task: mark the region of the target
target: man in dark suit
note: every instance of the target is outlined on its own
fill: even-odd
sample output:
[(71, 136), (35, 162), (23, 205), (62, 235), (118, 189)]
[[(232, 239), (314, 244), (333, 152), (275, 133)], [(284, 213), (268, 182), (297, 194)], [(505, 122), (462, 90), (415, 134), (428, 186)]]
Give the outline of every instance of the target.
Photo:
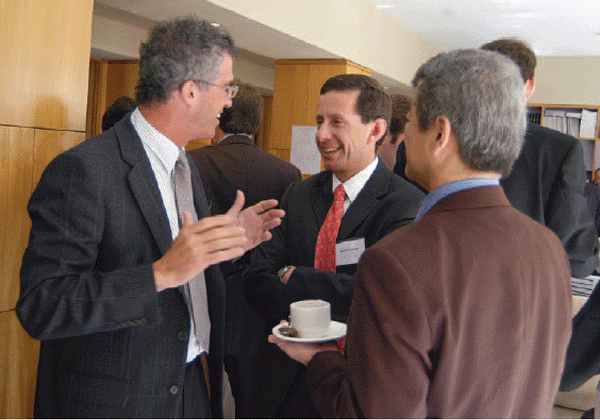
[[(251, 306), (266, 318), (268, 330), (289, 316), (289, 303), (306, 299), (320, 299), (330, 302), (333, 319), (345, 322), (355, 286), (353, 275), (359, 258), (364, 249), (394, 230), (412, 221), (424, 195), (407, 182), (395, 176), (376, 155), (377, 146), (386, 133), (390, 115), (390, 100), (379, 83), (367, 76), (346, 74), (330, 78), (321, 89), (316, 112), (317, 131), (316, 143), (326, 170), (303, 181), (291, 185), (282, 198), (281, 205), (287, 215), (282, 225), (273, 232), (273, 239), (252, 252), (252, 266), (246, 278), (246, 297)], [(254, 417), (314, 417), (319, 415), (308, 392), (304, 366), (286, 357), (276, 346), (266, 342), (266, 336), (263, 346), (259, 351), (258, 364), (253, 390)], [(323, 259), (317, 257), (316, 247), (321, 238), (334, 203), (334, 191), (342, 191), (338, 188), (343, 188), (345, 196), (340, 214), (339, 230), (330, 250), (321, 257), (330, 257), (331, 269), (322, 269)], [(343, 258), (335, 256), (343, 253), (347, 256)]]
[[(302, 180), (300, 170), (290, 163), (259, 149), (254, 143), (254, 137), (261, 123), (263, 108), (263, 100), (257, 88), (249, 84), (241, 83), (237, 80), (233, 82), (239, 89), (231, 107), (226, 109), (221, 113), (212, 146), (203, 147), (189, 152), (197, 164), (207, 198), (211, 206), (211, 214), (221, 214), (232, 206), (236, 198), (236, 190), (244, 191), (247, 206), (272, 198), (280, 200), (288, 186), (293, 182)], [(225, 368), (228, 374), (235, 402), (235, 418), (247, 418), (253, 369), (253, 361), (260, 341), (265, 339), (262, 334), (265, 320), (247, 305), (243, 292), (243, 276), (250, 266), (249, 252), (234, 263), (223, 263), (222, 270), (226, 280)]]
[[(585, 180), (585, 170), (583, 160), (583, 149), (579, 141), (571, 136), (533, 123), (528, 123), (523, 148), (509, 176), (503, 181), (502, 185), (509, 200), (514, 207), (551, 229), (560, 238), (569, 258), (572, 277), (582, 278), (591, 274), (597, 265), (599, 248), (598, 239), (593, 220), (588, 211), (583, 191)], [(483, 45), (481, 49), (499, 52), (511, 58), (520, 69), (525, 86), (526, 101), (533, 95), (536, 83), (534, 72), (537, 62), (535, 54), (529, 46), (517, 39), (499, 39)]]
[[(280, 224), (281, 210), (269, 210), (277, 201), (262, 202), (243, 211), (243, 193), (226, 215), (210, 217), (199, 174), (183, 148), (190, 139), (213, 136), (219, 112), (230, 106), (237, 89), (232, 85), (232, 57), (237, 53), (232, 38), (224, 30), (192, 17), (157, 24), (140, 48), (140, 79), (135, 92), (139, 107), (106, 132), (58, 156), (47, 167), (28, 204), (32, 225), (29, 245), (23, 257), (20, 298), (17, 304), (17, 315), (30, 336), (41, 340), (35, 407), (35, 417), (163, 418), (223, 416), (221, 403), (224, 315), (224, 286), (218, 263), (242, 256), (245, 251), (271, 236), (268, 229)], [(194, 212), (200, 220), (194, 224)]]
[(569, 263), (563, 247), (554, 233), (511, 206), (498, 182), (508, 174), (523, 142), (526, 112), (522, 95), (523, 84), (516, 66), (501, 54), (480, 50), (463, 50), (440, 54), (421, 66), (412, 82), (417, 91), (406, 128), (407, 175), (429, 190), (415, 221), (387, 236), (365, 251), (357, 270), (356, 289), (350, 313), (345, 357), (333, 345), (299, 344), (268, 337), (295, 359), (307, 364), (307, 375), (313, 397), (325, 418), (549, 418), (557, 391), (570, 332), (571, 297)]

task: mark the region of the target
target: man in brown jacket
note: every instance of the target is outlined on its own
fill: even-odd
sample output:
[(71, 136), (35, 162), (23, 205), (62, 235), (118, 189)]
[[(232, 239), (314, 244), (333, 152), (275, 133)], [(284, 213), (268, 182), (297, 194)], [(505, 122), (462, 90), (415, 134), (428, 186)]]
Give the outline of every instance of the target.
[(269, 337), (293, 358), (307, 364), (307, 377), (317, 406), (325, 417), (425, 417), (500, 418), (549, 417), (560, 379), (570, 332), (571, 297), (569, 264), (564, 249), (553, 232), (511, 207), (498, 181), (507, 176), (521, 148), (525, 130), (525, 107), (522, 81), (516, 65), (500, 54), (479, 50), (463, 50), (440, 54), (421, 66), (412, 83), (418, 89), (406, 129), (407, 175), (430, 191), (413, 223), (399, 229), (368, 249), (360, 260), (348, 327), (346, 355), (342, 355), (331, 345), (290, 343)]

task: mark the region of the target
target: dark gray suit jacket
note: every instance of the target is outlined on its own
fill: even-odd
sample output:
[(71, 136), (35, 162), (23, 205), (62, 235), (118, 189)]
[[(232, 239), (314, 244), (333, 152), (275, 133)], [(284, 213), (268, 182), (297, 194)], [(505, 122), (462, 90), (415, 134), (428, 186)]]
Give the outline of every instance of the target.
[[(273, 230), (273, 237), (271, 241), (263, 243), (252, 252), (252, 267), (246, 278), (245, 292), (249, 304), (266, 318), (269, 330), (289, 315), (289, 303), (305, 299), (322, 299), (331, 303), (333, 319), (346, 322), (355, 286), (354, 274), (357, 264), (338, 266), (336, 273), (313, 269), (317, 235), (333, 202), (332, 175), (331, 171), (324, 171), (305, 180), (291, 185), (282, 199), (281, 207), (287, 212), (280, 226)], [(341, 242), (349, 239), (364, 238), (366, 247), (371, 246), (378, 240), (414, 219), (424, 196), (417, 188), (395, 175), (380, 161), (375, 171), (342, 218), (337, 241)], [(256, 417), (270, 416), (278, 406), (295, 379), (302, 365), (289, 358), (274, 345), (267, 343), (265, 336), (264, 346), (259, 355), (259, 371), (256, 379), (254, 405)], [(277, 276), (277, 270), (286, 265), (297, 266), (285, 286)], [(309, 411), (297, 412), (300, 417), (311, 416)], [(313, 406), (309, 396), (304, 406)]]
[[(128, 116), (112, 129), (60, 155), (49, 164), (31, 198), (28, 208), (32, 221), (29, 245), (24, 254), (21, 272), (21, 295), (17, 305), (17, 314), (23, 326), (32, 337), (42, 340), (38, 373), (35, 407), (35, 417), (100, 417), (163, 418), (177, 416), (180, 408), (189, 330), (189, 313), (179, 289), (169, 289), (157, 294), (151, 265), (166, 252), (172, 241), (168, 219), (150, 163)], [(221, 403), (224, 309), (224, 285), (218, 268), (210, 266), (206, 273), (211, 329), (209, 364), (213, 399), (210, 404), (214, 416), (223, 416)], [(199, 217), (207, 216), (208, 210), (198, 173), (190, 158), (195, 205)]]

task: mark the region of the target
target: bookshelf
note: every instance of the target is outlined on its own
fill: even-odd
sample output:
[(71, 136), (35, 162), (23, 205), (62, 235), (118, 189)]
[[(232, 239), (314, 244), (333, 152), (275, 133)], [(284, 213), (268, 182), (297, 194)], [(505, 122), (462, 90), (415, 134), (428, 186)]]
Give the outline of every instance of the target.
[(583, 148), (584, 158), (584, 164), (588, 178), (591, 176), (594, 170), (600, 167), (599, 125), (600, 105), (573, 105), (539, 104), (528, 104), (528, 121), (534, 123), (554, 129), (573, 136), (580, 140)]

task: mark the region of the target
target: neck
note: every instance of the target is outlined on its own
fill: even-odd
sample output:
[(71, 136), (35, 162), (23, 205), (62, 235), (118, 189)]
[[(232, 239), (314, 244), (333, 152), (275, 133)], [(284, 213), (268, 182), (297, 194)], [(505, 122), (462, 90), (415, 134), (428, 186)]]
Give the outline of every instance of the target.
[(184, 147), (191, 139), (180, 131), (177, 128), (182, 126), (183, 122), (178, 118), (178, 114), (171, 104), (167, 103), (153, 103), (146, 105), (140, 105), (139, 110), (147, 121), (156, 129), (168, 138), (180, 148)]

